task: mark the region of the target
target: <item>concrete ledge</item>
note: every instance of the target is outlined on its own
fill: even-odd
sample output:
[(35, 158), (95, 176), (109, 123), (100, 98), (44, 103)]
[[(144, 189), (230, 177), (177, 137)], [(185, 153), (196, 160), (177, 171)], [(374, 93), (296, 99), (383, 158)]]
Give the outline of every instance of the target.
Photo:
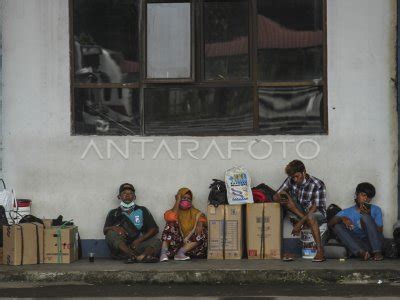
[(371, 283), (380, 280), (387, 282), (400, 279), (400, 260), (377, 262), (363, 262), (355, 260), (348, 260), (344, 262), (333, 260), (323, 263), (314, 263), (300, 259), (294, 262), (241, 260), (237, 261), (206, 261), (174, 262), (151, 264), (134, 264), (126, 265), (119, 261), (114, 261), (103, 259), (98, 259), (92, 264), (85, 260), (68, 265), (38, 265), (13, 267), (5, 266), (0, 266), (0, 282), (16, 282), (20, 281), (29, 282), (76, 282), (94, 284), (167, 284), (171, 283), (214, 284), (283, 283)]

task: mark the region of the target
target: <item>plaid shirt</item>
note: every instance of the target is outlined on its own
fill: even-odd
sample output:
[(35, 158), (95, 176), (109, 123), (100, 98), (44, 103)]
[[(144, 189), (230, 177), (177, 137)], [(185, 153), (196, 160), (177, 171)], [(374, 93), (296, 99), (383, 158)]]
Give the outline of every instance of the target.
[(286, 191), (294, 200), (298, 202), (305, 212), (308, 212), (312, 205), (316, 205), (317, 209), (326, 217), (326, 188), (324, 183), (319, 179), (307, 174), (306, 177), (306, 182), (303, 184), (297, 185), (290, 176), (287, 178), (279, 189), (278, 192)]

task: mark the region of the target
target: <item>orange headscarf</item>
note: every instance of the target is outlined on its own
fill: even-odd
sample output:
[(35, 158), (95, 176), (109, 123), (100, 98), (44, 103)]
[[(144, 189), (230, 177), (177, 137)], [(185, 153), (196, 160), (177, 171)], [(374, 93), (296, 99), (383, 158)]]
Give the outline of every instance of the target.
[[(178, 220), (180, 228), (184, 238), (185, 238), (193, 232), (194, 232), (196, 226), (199, 219), (202, 214), (201, 211), (200, 211), (193, 206), (189, 209), (185, 210), (179, 208), (178, 215)], [(191, 190), (185, 187), (180, 189), (179, 190), (177, 194), (182, 198), (185, 194), (191, 193), (192, 197), (192, 201), (193, 199), (193, 194)]]

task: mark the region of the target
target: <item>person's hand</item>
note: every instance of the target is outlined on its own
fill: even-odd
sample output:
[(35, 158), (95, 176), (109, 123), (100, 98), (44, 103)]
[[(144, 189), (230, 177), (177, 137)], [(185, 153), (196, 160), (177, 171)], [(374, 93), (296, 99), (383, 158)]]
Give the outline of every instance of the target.
[(197, 235), (201, 235), (203, 233), (204, 227), (203, 223), (202, 222), (198, 222), (196, 226), (195, 232)]
[(360, 205), (360, 213), (366, 215), (370, 215), (371, 211), (370, 206), (369, 208), (364, 204), (366, 203), (364, 203)]
[(342, 221), (346, 227), (347, 229), (352, 230), (354, 229), (354, 225), (348, 217), (342, 217)]
[(176, 203), (179, 203), (181, 200), (181, 195), (180, 194), (176, 194), (175, 197)]
[(292, 231), (292, 235), (295, 236), (299, 236), (300, 234), (300, 232), (302, 228), (302, 224), (299, 223), (301, 222), (297, 222), (294, 226)]
[(119, 234), (118, 235), (126, 237), (124, 236), (127, 236), (127, 232), (121, 227), (117, 226), (114, 226), (109, 229), (115, 232)]
[(285, 191), (283, 191), (279, 193), (279, 203), (284, 204), (288, 204), (289, 202), (290, 195)]
[(141, 243), (141, 241), (137, 239), (135, 240), (131, 243), (131, 248), (134, 250), (138, 248)]

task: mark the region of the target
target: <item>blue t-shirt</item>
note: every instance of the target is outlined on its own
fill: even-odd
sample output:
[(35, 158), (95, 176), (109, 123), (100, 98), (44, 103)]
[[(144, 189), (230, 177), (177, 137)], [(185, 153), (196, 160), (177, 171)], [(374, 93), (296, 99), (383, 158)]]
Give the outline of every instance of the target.
[[(361, 237), (365, 237), (366, 236), (363, 230), (362, 229), (360, 219), (361, 221), (361, 213), (357, 210), (357, 206), (355, 205), (351, 207), (350, 207), (339, 212), (336, 216), (341, 217), (346, 217), (350, 219), (354, 226), (353, 232), (357, 235)], [(383, 226), (382, 217), (382, 212), (380, 208), (378, 206), (371, 204), (371, 216), (375, 223), (378, 227), (382, 227)]]

